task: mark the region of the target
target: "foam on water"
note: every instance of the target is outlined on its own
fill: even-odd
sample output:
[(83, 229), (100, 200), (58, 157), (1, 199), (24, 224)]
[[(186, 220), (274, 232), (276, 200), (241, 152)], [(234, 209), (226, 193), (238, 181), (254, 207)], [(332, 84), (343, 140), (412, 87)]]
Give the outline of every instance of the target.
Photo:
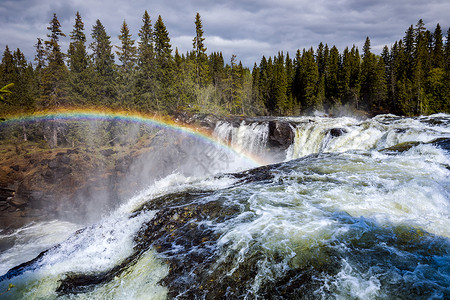
[(52, 220), (54, 221), (33, 223), (7, 234), (0, 235), (0, 243), (10, 245), (8, 248), (0, 252), (0, 274), (4, 274), (11, 268), (26, 261), (33, 259), (39, 253), (65, 240), (75, 231), (79, 229), (79, 225), (64, 221)]
[[(202, 260), (195, 261), (187, 275), (180, 272), (178, 282), (196, 282), (205, 278), (216, 285), (239, 282), (238, 294), (234, 294), (232, 285), (224, 292), (225, 296), (242, 298), (289, 297), (353, 299), (400, 298), (449, 298), (450, 292), (450, 153), (433, 144), (416, 144), (403, 152), (378, 150), (406, 141), (428, 142), (439, 137), (449, 137), (448, 123), (438, 124), (435, 117), (412, 119), (384, 116), (361, 122), (351, 118), (331, 119), (310, 118), (311, 122), (299, 122), (296, 129), (299, 134), (290, 154), (302, 158), (238, 175), (217, 175), (213, 177), (189, 177), (173, 174), (156, 182), (102, 221), (75, 234), (47, 253), (29, 269), (22, 274), (0, 283), (0, 291), (5, 290), (10, 281), (18, 286), (6, 294), (10, 299), (21, 298), (139, 299), (160, 299), (174, 296), (159, 281), (173, 272), (166, 263), (176, 258), (196, 257), (215, 258), (209, 265), (202, 266)], [(128, 258), (136, 245), (135, 237), (144, 226), (151, 226), (158, 211), (146, 210), (132, 213), (138, 208), (163, 196), (187, 194), (192, 191), (206, 191), (190, 198), (189, 203), (177, 202), (165, 208), (181, 209), (215, 203), (220, 209), (198, 214), (186, 223), (201, 232), (213, 232), (209, 238), (196, 244), (195, 237), (179, 236), (180, 240), (193, 239), (191, 244), (167, 243), (164, 254), (151, 247), (115, 278), (78, 294), (59, 295), (55, 292), (60, 281), (70, 274), (95, 274), (110, 270)], [(346, 132), (339, 136), (329, 136), (332, 128), (343, 128)], [(199, 299), (208, 295), (203, 286), (196, 289)], [(438, 117), (446, 122), (447, 114)]]

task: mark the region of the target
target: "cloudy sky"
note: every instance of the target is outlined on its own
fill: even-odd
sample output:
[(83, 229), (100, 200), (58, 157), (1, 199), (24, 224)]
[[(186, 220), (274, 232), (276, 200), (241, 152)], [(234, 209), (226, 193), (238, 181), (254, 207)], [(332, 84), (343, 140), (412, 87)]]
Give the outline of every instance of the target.
[(293, 57), (296, 50), (316, 46), (321, 42), (337, 46), (340, 52), (347, 46), (357, 45), (361, 49), (367, 35), (371, 38), (373, 53), (379, 54), (384, 45), (390, 45), (404, 36), (405, 31), (411, 24), (415, 25), (421, 17), (424, 21), (427, 29), (433, 31), (439, 22), (445, 35), (450, 25), (450, 0), (279, 0), (275, 1), (261, 0), (193, 0), (189, 1), (177, 0), (30, 0), (0, 0), (0, 26), (1, 30), (0, 47), (2, 54), (6, 44), (12, 50), (20, 47), (29, 61), (35, 57), (34, 45), (38, 37), (46, 38), (48, 24), (55, 12), (67, 37), (60, 42), (65, 50), (69, 42), (68, 36), (73, 27), (76, 12), (79, 11), (85, 24), (85, 30), (89, 43), (91, 31), (96, 19), (100, 19), (111, 38), (113, 44), (118, 45), (118, 36), (122, 22), (126, 19), (135, 40), (142, 23), (142, 15), (146, 9), (149, 13), (153, 23), (160, 14), (169, 32), (172, 48), (184, 53), (192, 49), (192, 39), (195, 33), (194, 19), (197, 11), (201, 14), (208, 52), (222, 51), (228, 62), (232, 53), (247, 66), (252, 67), (254, 62), (259, 63), (262, 56), (274, 56), (279, 51), (289, 51)]

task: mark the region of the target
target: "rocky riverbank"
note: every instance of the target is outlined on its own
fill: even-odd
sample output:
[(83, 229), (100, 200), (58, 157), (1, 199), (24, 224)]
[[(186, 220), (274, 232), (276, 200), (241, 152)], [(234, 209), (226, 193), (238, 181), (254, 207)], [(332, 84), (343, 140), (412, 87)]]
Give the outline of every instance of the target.
[[(33, 221), (60, 218), (89, 222), (110, 211), (129, 197), (155, 180), (171, 173), (175, 170), (186, 175), (199, 175), (209, 171), (205, 164), (210, 157), (200, 157), (208, 154), (203, 152), (206, 146), (184, 136), (159, 130), (154, 132), (151, 136), (144, 136), (132, 143), (109, 144), (101, 147), (82, 146), (50, 149), (44, 142), (5, 141), (0, 141), (0, 231), (17, 228)], [(258, 119), (254, 118), (248, 121), (269, 122), (268, 147), (274, 151), (284, 151), (293, 141), (294, 135), (289, 122), (281, 121), (262, 117)], [(238, 126), (245, 119), (241, 117), (220, 118), (212, 115), (191, 115), (181, 114), (175, 118), (178, 123), (193, 126), (212, 133), (217, 123), (223, 119)]]

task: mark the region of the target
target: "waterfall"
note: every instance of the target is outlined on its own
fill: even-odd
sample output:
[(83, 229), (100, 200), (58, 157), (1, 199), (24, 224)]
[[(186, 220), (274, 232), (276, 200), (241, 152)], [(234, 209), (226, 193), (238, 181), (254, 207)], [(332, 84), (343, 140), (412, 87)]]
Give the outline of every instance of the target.
[(247, 123), (243, 120), (238, 127), (234, 127), (232, 123), (224, 121), (220, 121), (216, 126), (214, 130), (213, 135), (220, 140), (227, 143), (236, 149), (245, 151), (256, 155), (261, 154), (266, 150), (269, 131), (267, 122), (259, 123), (261, 122), (255, 122)]
[[(0, 237), (0, 245), (14, 238), (18, 245), (0, 253), (0, 295), (2, 299), (291, 299), (450, 299), (450, 239), (450, 115), (441, 114), (428, 117), (404, 118), (388, 115), (368, 119), (309, 117), (276, 119), (285, 124), (283, 132), (293, 133), (292, 143), (286, 150), (286, 161), (239, 172), (199, 177), (185, 176), (175, 172), (157, 181), (93, 225), (78, 230), (63, 241), (59, 232), (76, 230), (76, 224), (40, 224)], [(246, 122), (235, 124), (220, 121), (215, 128), (215, 136), (230, 144), (254, 153), (267, 151), (279, 140), (269, 122)], [(43, 243), (49, 249), (38, 255), (30, 244)], [(42, 230), (54, 232), (50, 241), (40, 241)], [(31, 251), (32, 255), (24, 255), (23, 251)], [(10, 283), (16, 287), (8, 290)]]

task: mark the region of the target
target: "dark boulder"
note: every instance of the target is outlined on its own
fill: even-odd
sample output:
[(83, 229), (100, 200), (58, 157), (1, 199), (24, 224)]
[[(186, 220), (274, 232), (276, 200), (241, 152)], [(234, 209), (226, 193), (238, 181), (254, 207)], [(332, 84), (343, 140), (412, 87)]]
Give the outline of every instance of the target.
[(332, 128), (329, 132), (332, 137), (338, 137), (343, 135), (347, 133), (346, 129), (342, 128)]
[(269, 147), (275, 148), (279, 148), (283, 150), (287, 149), (294, 141), (295, 136), (291, 125), (287, 122), (274, 120), (269, 122), (269, 130), (268, 143)]

